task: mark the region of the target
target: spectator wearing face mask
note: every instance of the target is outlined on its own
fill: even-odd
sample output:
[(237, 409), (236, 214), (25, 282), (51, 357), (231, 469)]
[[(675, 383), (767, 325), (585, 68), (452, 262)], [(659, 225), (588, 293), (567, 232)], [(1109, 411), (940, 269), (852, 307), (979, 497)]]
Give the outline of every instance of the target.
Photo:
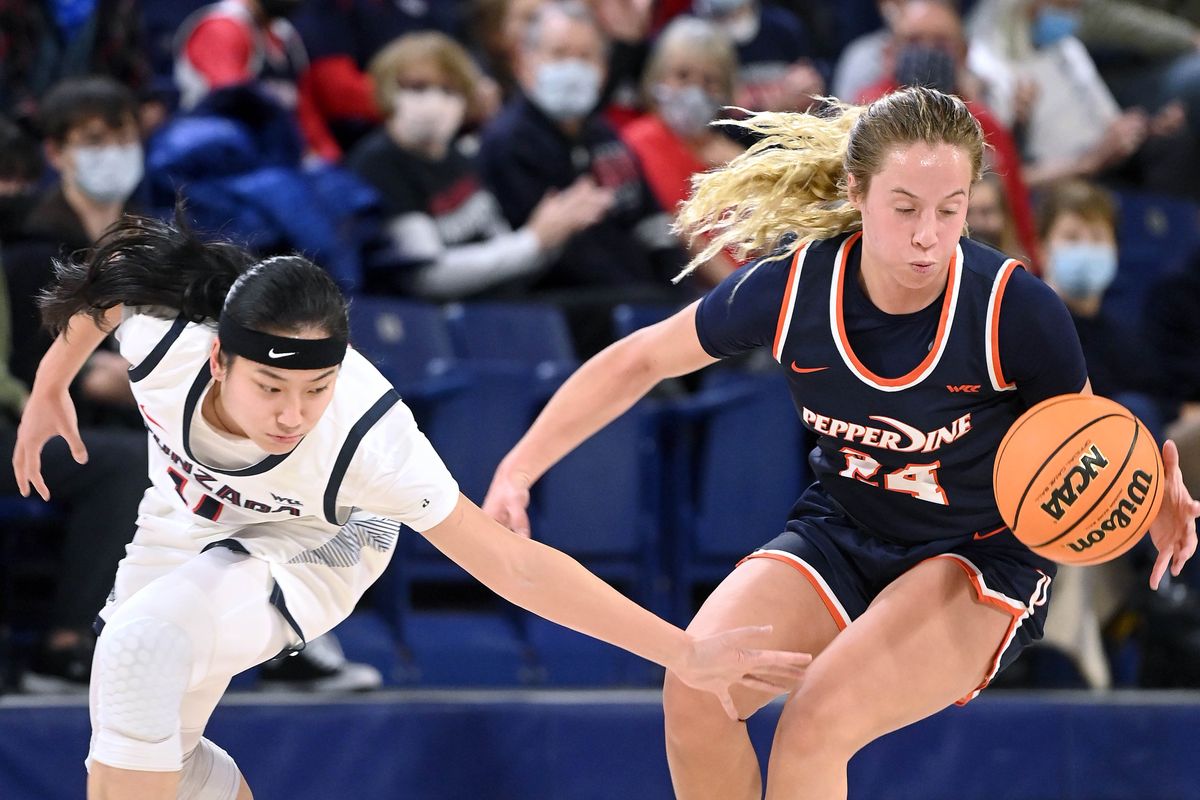
[[(89, 246), (128, 209), (136, 206), (132, 198), (143, 176), (143, 152), (136, 115), (138, 106), (131, 92), (108, 77), (64, 80), (44, 97), (39, 118), (47, 161), (58, 172), (59, 180), (40, 192), (20, 231), (5, 244), (4, 259), (13, 305), (13, 351), (10, 364), (14, 375), (31, 384), (36, 367), (52, 340), (43, 330), (34, 297), (52, 279), (52, 257)], [(126, 417), (137, 423), (125, 371), (128, 366), (114, 351), (101, 349), (94, 354), (78, 383), (85, 412), (101, 417)]]
[(980, 0), (971, 13), (968, 63), (975, 74), (985, 78), (986, 100), (1001, 121), (1020, 132), (1027, 182), (1035, 188), (1069, 177), (1096, 179), (1167, 194), (1200, 198), (1195, 136), (1183, 129), (1184, 118), (1178, 107), (1170, 104), (1150, 113), (1141, 104), (1122, 109), (1101, 76), (1094, 61), (1077, 35), (1082, 0)]
[(1051, 185), (1043, 194), (1039, 207), (1038, 224), (1045, 251), (1044, 279), (1060, 296), (1070, 311), (1080, 338), (1093, 390), (1097, 395), (1109, 397), (1129, 407), (1158, 435), (1161, 431), (1161, 414), (1149, 395), (1157, 388), (1159, 368), (1153, 349), (1148, 346), (1138, 331), (1104, 310), (1102, 303), (1104, 294), (1116, 277), (1118, 266), (1118, 244), (1116, 238), (1116, 205), (1111, 194), (1094, 184), (1080, 180), (1069, 180)]
[(713, 21), (724, 30), (736, 46), (739, 69), (734, 104), (755, 111), (805, 111), (814, 103), (814, 98), (825, 93), (826, 81), (825, 66), (814, 59), (814, 51), (805, 24), (789, 10), (772, 5), (764, 5), (758, 0), (695, 0), (692, 7), (698, 16)]
[(596, 222), (609, 208), (612, 192), (598, 187), (585, 175), (562, 192), (550, 192), (537, 204), (525, 225), (515, 232), (501, 213), (495, 198), (484, 188), (474, 165), (457, 145), (456, 138), (464, 119), (474, 115), (479, 73), (464, 49), (443, 33), (427, 32), (404, 35), (384, 48), (370, 64), (377, 105), (389, 115), (385, 124), (359, 144), (348, 158), (348, 166), (379, 191), (384, 204), (391, 255), (387, 269), (370, 272), (365, 288), (369, 291), (408, 294), (444, 300), (514, 291), (529, 285), (570, 235)]
[(890, 75), (867, 89), (856, 100), (864, 105), (904, 86), (923, 86), (962, 96), (982, 127), (988, 147), (985, 157), (987, 169), (999, 175), (1005, 186), (1005, 198), (1014, 222), (1020, 246), (1014, 251), (1036, 256), (1037, 246), (1029, 188), (1024, 179), (1020, 153), (1012, 134), (979, 98), (978, 81), (966, 67), (967, 45), (958, 11), (950, 0), (908, 0), (900, 5), (893, 18), (893, 36), (885, 52), (885, 63), (890, 66)]
[(644, 178), (641, 165), (596, 108), (605, 76), (606, 42), (586, 6), (577, 2), (551, 2), (541, 6), (530, 22), (520, 48), (516, 70), (521, 90), (483, 131), (480, 158), (485, 183), (492, 191), (513, 228), (525, 226), (548, 191), (565, 191), (585, 176), (613, 195), (611, 207), (601, 220), (571, 236), (536, 286), (567, 306), (578, 345), (585, 351), (611, 341), (609, 310), (613, 304), (640, 297), (671, 302), (685, 296), (685, 290), (668, 283), (686, 261), (686, 254), (670, 231), (670, 218), (655, 199)]
[[(37, 195), (19, 230), (8, 233), (1, 252), (4, 274), (1, 278), (0, 305), (0, 496), (15, 496), (17, 486), (9, 470), (16, 431), (39, 359), (51, 343), (41, 327), (35, 295), (51, 281), (53, 258), (90, 246), (104, 229), (121, 218), (143, 173), (135, 99), (129, 90), (106, 76), (68, 80), (54, 86), (41, 100), (38, 122), (44, 136), (44, 152), (60, 179)], [(48, 629), (21, 681), (26, 692), (86, 692), (94, 642), (90, 629), (97, 605), (108, 595), (114, 570), (133, 532), (136, 511), (147, 481), (141, 474), (147, 454), (142, 425), (128, 389), (128, 363), (111, 349), (96, 350), (72, 388), (84, 440), (91, 456), (87, 464), (77, 464), (64, 440), (57, 439), (42, 459), (63, 490), (54, 496), (61, 513), (61, 530), (53, 530), (61, 542), (53, 597), (48, 604)], [(4, 159), (21, 158), (0, 174), (0, 184), (17, 184), (23, 194), (36, 164), (28, 144), (10, 129), (3, 139)]]
[[(649, 113), (625, 127), (620, 134), (644, 167), (646, 178), (659, 204), (670, 212), (690, 195), (692, 175), (723, 165), (743, 151), (743, 147), (711, 125), (730, 101), (737, 72), (736, 54), (730, 41), (722, 29), (707, 20), (681, 15), (670, 22), (657, 39), (643, 78), (643, 92)], [(720, 254), (700, 267), (702, 281), (714, 285), (737, 266), (728, 256)]]

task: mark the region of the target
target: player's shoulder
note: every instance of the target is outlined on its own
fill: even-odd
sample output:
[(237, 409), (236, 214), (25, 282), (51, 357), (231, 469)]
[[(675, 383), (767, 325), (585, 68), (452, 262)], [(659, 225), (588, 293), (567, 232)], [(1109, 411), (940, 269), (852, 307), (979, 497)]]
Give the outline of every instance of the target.
[(1018, 270), (1011, 270), (1010, 265), (1025, 266), (1021, 260), (1008, 255), (988, 245), (962, 236), (958, 243), (963, 256), (963, 268), (965, 273), (974, 275), (992, 283), (1002, 271), (1014, 272)]

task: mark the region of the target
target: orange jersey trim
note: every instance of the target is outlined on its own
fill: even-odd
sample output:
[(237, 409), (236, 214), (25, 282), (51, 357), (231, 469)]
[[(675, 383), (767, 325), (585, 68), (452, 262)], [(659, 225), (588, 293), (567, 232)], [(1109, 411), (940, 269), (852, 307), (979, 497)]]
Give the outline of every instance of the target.
[(951, 310), (955, 302), (957, 272), (960, 268), (958, 263), (957, 248), (951, 258), (947, 275), (946, 290), (936, 335), (928, 354), (912, 371), (898, 378), (886, 378), (876, 375), (862, 363), (854, 352), (845, 331), (843, 311), (844, 288), (847, 262), (853, 248), (863, 234), (859, 230), (851, 235), (843, 245), (836, 289), (835, 312), (834, 316), (836, 333), (841, 343), (843, 351), (853, 364), (854, 368), (864, 377), (881, 386), (902, 387), (914, 382), (923, 375), (940, 356), (950, 317)]
[(802, 261), (803, 255), (811, 243), (809, 242), (801, 246), (793, 256), (792, 264), (790, 269), (786, 287), (777, 322), (777, 328), (773, 344), (772, 351), (777, 361), (781, 361), (781, 347), (790, 323), (790, 317), (795, 294), (799, 268)]
[(839, 631), (845, 630), (848, 622), (838, 604), (828, 593), (814, 574), (799, 562), (774, 553), (760, 552), (747, 556), (738, 562), (738, 566), (751, 559), (763, 558), (773, 560), (788, 565), (804, 576), (817, 593), (833, 619)]
[(1002, 268), (1002, 272), (999, 276), (991, 303), (989, 323), (989, 331), (988, 354), (989, 362), (997, 384), (996, 389), (1013, 389), (1015, 385), (1006, 379), (1003, 373), (1000, 357), (1000, 348), (999, 325), (1002, 298), (1008, 281), (1017, 267), (1025, 268), (1021, 262), (1014, 260), (1009, 260)]

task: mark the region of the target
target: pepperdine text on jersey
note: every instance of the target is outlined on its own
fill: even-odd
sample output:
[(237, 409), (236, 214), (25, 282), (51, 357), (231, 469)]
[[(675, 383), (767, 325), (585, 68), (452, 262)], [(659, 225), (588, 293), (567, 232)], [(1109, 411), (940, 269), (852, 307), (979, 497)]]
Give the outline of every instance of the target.
[(931, 452), (964, 436), (971, 430), (971, 416), (969, 412), (954, 420), (949, 426), (926, 432), (893, 418), (874, 414), (868, 418), (889, 426), (895, 430), (888, 430), (849, 422), (817, 413), (804, 406), (801, 413), (804, 424), (818, 433), (860, 444), (900, 452)]

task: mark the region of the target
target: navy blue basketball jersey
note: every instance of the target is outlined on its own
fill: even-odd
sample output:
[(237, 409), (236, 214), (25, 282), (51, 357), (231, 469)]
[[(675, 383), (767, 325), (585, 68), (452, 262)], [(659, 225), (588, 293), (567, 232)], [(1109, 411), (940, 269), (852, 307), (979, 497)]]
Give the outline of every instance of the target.
[(697, 333), (706, 351), (719, 358), (760, 345), (767, 345), (788, 376), (791, 394), (804, 425), (818, 437), (809, 459), (818, 481), (851, 518), (879, 537), (902, 542), (921, 542), (1004, 529), (992, 493), (992, 463), (1001, 438), (1024, 409), (1046, 397), (1083, 389), (1087, 370), (1069, 314), (1050, 288), (1024, 271), (1019, 263), (968, 239), (961, 240), (949, 267), (946, 291), (935, 303), (913, 314), (889, 315), (874, 307), (858, 283), (860, 231), (805, 245), (792, 259), (767, 259), (733, 274), (702, 301), (697, 312)]

